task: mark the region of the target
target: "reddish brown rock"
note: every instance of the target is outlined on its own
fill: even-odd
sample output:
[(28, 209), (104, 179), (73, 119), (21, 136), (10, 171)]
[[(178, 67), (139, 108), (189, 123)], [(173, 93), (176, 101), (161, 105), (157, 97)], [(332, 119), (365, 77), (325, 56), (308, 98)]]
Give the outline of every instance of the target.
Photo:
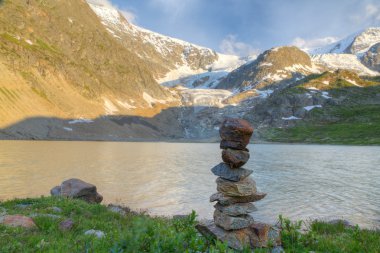
[(281, 245), (281, 232), (279, 228), (277, 227), (272, 226), (268, 224), (258, 222), (254, 222), (249, 228), (252, 232), (250, 237), (252, 246), (257, 247), (268, 247), (268, 245), (271, 245), (276, 246)]
[(32, 218), (20, 215), (5, 215), (7, 216), (0, 217), (0, 224), (2, 224), (6, 226), (15, 227), (34, 228), (36, 228), (36, 224), (34, 222)]
[(232, 168), (239, 168), (243, 166), (249, 160), (250, 156), (249, 152), (242, 150), (238, 150), (227, 148), (229, 149), (224, 149), (222, 152), (222, 157), (223, 161), (227, 164)]
[(249, 143), (249, 141), (253, 133), (253, 128), (248, 121), (242, 119), (230, 118), (226, 118), (223, 122), (219, 132), (222, 140), (221, 144), (221, 148), (230, 148), (235, 149), (244, 150)]
[(233, 197), (227, 196), (220, 192), (218, 192), (210, 196), (210, 202), (214, 202), (216, 201), (222, 205), (229, 205), (237, 203), (245, 203), (254, 202), (258, 201), (262, 199), (268, 194), (265, 194), (267, 193), (257, 192), (251, 195), (242, 197)]

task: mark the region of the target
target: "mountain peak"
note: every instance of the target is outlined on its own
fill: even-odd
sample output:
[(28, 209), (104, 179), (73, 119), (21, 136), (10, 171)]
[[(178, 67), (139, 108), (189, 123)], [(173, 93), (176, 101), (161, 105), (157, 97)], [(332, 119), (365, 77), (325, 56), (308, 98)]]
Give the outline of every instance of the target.
[(344, 53), (355, 54), (359, 55), (364, 53), (368, 51), (372, 46), (380, 42), (380, 27), (369, 27), (353, 34), (352, 34), (341, 40), (321, 48), (316, 49), (311, 51), (311, 54), (328, 54), (333, 53), (340, 54)]

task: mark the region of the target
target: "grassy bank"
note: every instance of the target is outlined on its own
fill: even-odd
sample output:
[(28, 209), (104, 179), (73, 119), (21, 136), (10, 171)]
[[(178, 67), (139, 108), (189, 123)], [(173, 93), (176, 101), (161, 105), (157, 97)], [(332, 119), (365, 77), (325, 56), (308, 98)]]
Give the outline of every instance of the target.
[[(206, 239), (198, 234), (195, 228), (195, 213), (183, 219), (156, 218), (130, 212), (124, 215), (110, 210), (102, 205), (91, 205), (82, 201), (48, 197), (35, 199), (14, 200), (0, 203), (0, 213), (15, 214), (21, 214), (27, 216), (31, 216), (38, 227), (31, 229), (17, 228), (0, 225), (0, 252), (229, 252), (225, 244)], [(315, 223), (311, 227), (311, 231), (306, 234), (300, 234), (296, 224), (283, 220), (284, 228), (283, 237), (285, 252), (306, 252), (310, 251), (323, 252), (347, 252), (380, 252), (380, 233), (356, 228), (346, 228), (342, 224), (330, 225), (322, 223)], [(59, 228), (59, 224), (70, 217), (75, 225), (69, 231), (63, 231)], [(104, 232), (104, 238), (98, 238), (93, 235), (85, 235), (85, 231), (92, 229)], [(257, 252), (270, 252), (266, 248)]]

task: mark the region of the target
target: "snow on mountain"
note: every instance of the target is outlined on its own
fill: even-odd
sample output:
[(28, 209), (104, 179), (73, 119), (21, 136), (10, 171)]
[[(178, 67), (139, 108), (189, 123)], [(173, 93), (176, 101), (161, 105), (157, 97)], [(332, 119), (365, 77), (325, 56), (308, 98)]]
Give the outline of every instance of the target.
[[(112, 7), (89, 3), (90, 6), (106, 27), (110, 34), (117, 39), (126, 44), (127, 47), (135, 52), (141, 58), (152, 63), (152, 65), (156, 65), (156, 80), (160, 83), (164, 83), (177, 80), (209, 71), (231, 71), (236, 68), (245, 63), (247, 60), (242, 59), (237, 56), (220, 54), (208, 48), (196, 45), (185, 41), (160, 34), (137, 26), (128, 22), (118, 10)], [(219, 76), (220, 72), (215, 75)]]
[(375, 76), (380, 74), (380, 73), (375, 71), (371, 70), (362, 64), (356, 55), (350, 54), (320, 54), (318, 55), (313, 55), (311, 59), (312, 59), (312, 62), (318, 65), (321, 65), (325, 67), (330, 70), (344, 69), (353, 71), (360, 75), (364, 75)]
[(327, 46), (310, 51), (311, 54), (340, 54), (347, 53), (359, 55), (364, 53), (368, 51), (370, 47), (380, 42), (380, 27), (371, 27), (351, 35), (335, 43), (328, 45)]
[[(247, 57), (242, 58), (237, 56), (230, 55), (218, 54), (218, 60), (213, 63), (209, 68), (209, 71), (202, 71), (199, 73), (194, 74), (194, 71), (188, 70), (189, 71), (184, 71), (183, 67), (177, 71), (181, 73), (177, 73), (171, 76), (169, 74), (175, 73), (175, 70), (171, 71), (166, 77), (160, 80), (161, 84), (168, 87), (173, 87), (179, 85), (189, 88), (215, 88), (223, 78), (227, 76), (233, 70), (256, 59), (256, 56), (254, 55)], [(177, 79), (173, 78), (176, 76), (180, 77)]]
[(219, 89), (193, 89), (181, 88), (180, 92), (182, 96), (182, 104), (186, 106), (207, 106), (218, 107), (220, 108), (225, 106), (226, 104), (222, 102), (229, 97), (234, 94), (231, 91)]

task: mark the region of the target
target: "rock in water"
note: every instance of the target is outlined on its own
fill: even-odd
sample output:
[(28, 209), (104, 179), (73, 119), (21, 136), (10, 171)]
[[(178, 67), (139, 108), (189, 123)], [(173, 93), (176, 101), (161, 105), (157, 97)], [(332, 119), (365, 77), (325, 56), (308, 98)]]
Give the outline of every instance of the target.
[(215, 209), (216, 209), (225, 214), (231, 216), (235, 216), (244, 215), (257, 211), (257, 208), (251, 203), (238, 203), (230, 205), (225, 206), (220, 204), (221, 203), (218, 203), (214, 205)]
[(236, 182), (235, 182), (218, 177), (216, 181), (217, 185), (217, 191), (222, 193), (227, 196), (234, 197), (238, 197), (251, 196), (251, 195), (256, 193), (257, 192), (256, 185), (255, 181), (252, 178), (248, 177), (240, 181)]
[(97, 190), (96, 186), (83, 181), (79, 179), (70, 179), (63, 182), (62, 182), (61, 186), (57, 186), (52, 189), (51, 191), (51, 195), (54, 196), (63, 196), (73, 198), (81, 199), (86, 201), (90, 203), (100, 203), (103, 199), (103, 198), (97, 191)]
[(255, 193), (251, 195), (242, 197), (234, 197), (226, 196), (222, 193), (218, 192), (210, 196), (210, 202), (214, 202), (217, 201), (222, 205), (229, 205), (237, 203), (243, 203), (254, 202), (258, 201), (262, 199), (267, 195), (266, 193), (258, 192)]
[(218, 210), (214, 210), (214, 220), (215, 224), (221, 227), (226, 230), (235, 230), (245, 228), (250, 226), (254, 221), (252, 217), (248, 215), (234, 216), (230, 216), (223, 213)]
[(239, 147), (245, 148), (249, 143), (250, 138), (252, 135), (253, 131), (253, 127), (246, 120), (233, 118), (228, 118), (223, 121), (223, 122), (221, 127), (219, 131), (222, 140), (235, 142), (240, 144)]
[(33, 228), (35, 228), (37, 227), (32, 218), (20, 215), (4, 215), (6, 216), (0, 217), (0, 224), (2, 224), (6, 226), (13, 227)]
[(222, 157), (223, 161), (227, 164), (232, 168), (238, 168), (244, 165), (248, 161), (250, 157), (249, 152), (243, 150), (225, 149), (222, 152)]
[(214, 175), (218, 176), (224, 179), (237, 182), (244, 179), (250, 175), (253, 171), (251, 170), (245, 169), (243, 168), (231, 169), (229, 165), (225, 163), (221, 163), (211, 169)]

